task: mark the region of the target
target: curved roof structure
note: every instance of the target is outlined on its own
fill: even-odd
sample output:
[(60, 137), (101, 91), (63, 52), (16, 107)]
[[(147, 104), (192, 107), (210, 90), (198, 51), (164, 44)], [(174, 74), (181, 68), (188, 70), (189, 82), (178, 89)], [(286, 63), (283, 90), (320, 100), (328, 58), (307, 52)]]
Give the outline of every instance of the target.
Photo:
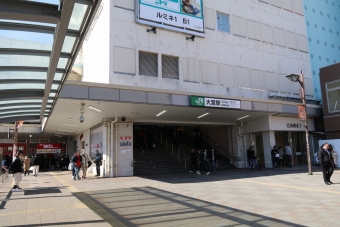
[(0, 0), (0, 123), (7, 123), (5, 122), (36, 120), (41, 122), (44, 118), (50, 115), (61, 88), (71, 69), (87, 32), (102, 0), (43, 0), (35, 1), (13, 0)]

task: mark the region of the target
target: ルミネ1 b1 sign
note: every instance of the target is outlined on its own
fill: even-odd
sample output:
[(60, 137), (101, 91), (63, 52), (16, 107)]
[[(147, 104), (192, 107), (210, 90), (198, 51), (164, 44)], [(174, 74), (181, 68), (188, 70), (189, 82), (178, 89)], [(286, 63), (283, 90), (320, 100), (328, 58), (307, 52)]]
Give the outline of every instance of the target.
[(202, 0), (139, 0), (139, 20), (145, 20), (155, 22), (164, 25), (169, 25), (178, 28), (189, 29), (197, 32), (204, 33), (203, 6)]

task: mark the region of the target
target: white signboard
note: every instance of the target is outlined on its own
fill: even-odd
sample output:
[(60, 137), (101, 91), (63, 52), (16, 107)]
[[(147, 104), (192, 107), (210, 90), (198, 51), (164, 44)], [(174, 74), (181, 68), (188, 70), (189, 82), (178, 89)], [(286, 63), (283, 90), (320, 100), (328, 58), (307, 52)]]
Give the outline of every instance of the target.
[(133, 151), (132, 150), (132, 137), (130, 136), (121, 136), (120, 139), (120, 149), (121, 153), (125, 153)]
[[(139, 22), (143, 23), (149, 21), (158, 23), (159, 27), (165, 27), (167, 26), (176, 28), (176, 30), (182, 29), (186, 33), (191, 33), (185, 30), (188, 29), (200, 33), (204, 33), (203, 3), (201, 2), (204, 0), (138, 0), (139, 4)], [(157, 24), (154, 25), (157, 26)]]

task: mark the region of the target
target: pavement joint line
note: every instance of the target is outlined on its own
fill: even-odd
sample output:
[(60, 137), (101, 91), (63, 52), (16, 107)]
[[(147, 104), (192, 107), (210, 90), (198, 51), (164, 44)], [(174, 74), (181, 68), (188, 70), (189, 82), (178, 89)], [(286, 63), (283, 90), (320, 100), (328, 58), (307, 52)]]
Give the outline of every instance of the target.
[(51, 171), (51, 175), (61, 183), (65, 186), (72, 192), (74, 193), (75, 192), (79, 192), (79, 190), (73, 186), (68, 182), (62, 179), (54, 173), (52, 172)]
[(323, 190), (310, 188), (305, 187), (293, 186), (278, 184), (274, 184), (270, 183), (260, 182), (245, 180), (236, 180), (239, 182), (249, 183), (256, 184), (271, 186), (281, 187), (286, 188), (290, 188), (300, 190), (309, 191), (322, 192), (334, 194), (340, 194), (340, 192), (331, 191), (327, 190)]

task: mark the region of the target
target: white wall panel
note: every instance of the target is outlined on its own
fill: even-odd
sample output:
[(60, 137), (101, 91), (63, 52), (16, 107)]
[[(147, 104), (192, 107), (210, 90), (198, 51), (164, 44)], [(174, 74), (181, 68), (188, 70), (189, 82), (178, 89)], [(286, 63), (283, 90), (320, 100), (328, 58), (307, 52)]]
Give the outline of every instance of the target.
[(286, 46), (285, 38), (285, 34), (284, 30), (276, 28), (274, 28), (274, 32), (275, 42), (276, 45), (285, 46)]
[(265, 76), (263, 71), (259, 70), (252, 70), (251, 73), (252, 88), (254, 89), (258, 89), (265, 90), (266, 88), (265, 84), (266, 84), (265, 80)]
[(197, 82), (201, 82), (200, 71), (200, 61), (197, 59), (187, 58), (183, 58), (182, 62), (183, 62), (182, 66), (183, 70), (183, 79), (184, 81)]
[(221, 85), (225, 85), (233, 87), (235, 86), (235, 77), (234, 66), (230, 65), (221, 64), (219, 65), (220, 83)]
[(258, 10), (256, 8), (249, 6), (245, 6), (245, 17), (250, 20), (257, 21), (258, 21)]
[(314, 96), (314, 88), (312, 80), (313, 79), (305, 78), (305, 83), (306, 95)]
[(234, 62), (235, 66), (241, 66), (248, 67), (249, 65), (249, 49), (247, 48), (236, 46), (234, 46)]
[(240, 17), (234, 16), (232, 16), (231, 20), (232, 18), (231, 24), (233, 25), (232, 28), (232, 32), (233, 34), (245, 37), (247, 37), (246, 24), (245, 19)]
[(215, 9), (218, 10), (216, 11), (227, 14), (231, 14), (231, 10), (230, 1), (222, 0), (217, 0), (213, 1), (209, 0), (204, 0), (204, 6), (207, 7), (211, 8), (215, 8), (215, 5), (219, 7)]
[[(282, 2), (282, 6), (285, 10), (286, 9), (290, 11), (293, 11), (293, 1), (291, 0), (281, 0)], [(298, 0), (293, 0), (296, 1)]]
[(304, 15), (303, 3), (302, 0), (294, 0), (294, 11), (299, 14)]
[(124, 48), (115, 46), (113, 52), (114, 50), (113, 56), (114, 72), (116, 73), (129, 74), (136, 75), (136, 50), (134, 49)]
[(204, 20), (205, 26), (206, 28), (215, 29), (215, 24), (216, 24), (215, 20), (216, 16), (213, 9), (207, 8), (205, 6), (204, 11)]
[(308, 48), (307, 37), (301, 35), (297, 35), (298, 39), (298, 49), (305, 52), (308, 52)]
[(135, 0), (115, 0), (114, 3), (115, 6), (121, 7), (127, 9), (134, 10), (135, 8)]
[(247, 21), (248, 37), (251, 39), (257, 40), (261, 40), (260, 31), (260, 24), (256, 22), (248, 20)]
[(277, 28), (284, 29), (285, 29), (285, 19), (280, 15), (271, 14), (271, 20), (272, 26)]
[(224, 64), (228, 64), (233, 65), (234, 63), (234, 46), (229, 44), (219, 43), (218, 42), (219, 47), (217, 51), (218, 51), (218, 62)]
[(272, 25), (272, 21), (271, 16), (272, 14), (269, 13), (261, 10), (259, 10), (259, 19), (258, 21), (263, 24)]
[(263, 70), (263, 58), (262, 51), (252, 50), (254, 49), (249, 49), (249, 65), (248, 67), (252, 69), (256, 69)]
[(201, 62), (202, 66), (202, 82), (206, 84), (213, 84), (217, 85), (219, 84), (218, 75), (217, 63), (208, 62), (204, 61)]
[(282, 7), (281, 0), (271, 0), (271, 4), (278, 7)]
[(288, 19), (284, 20), (285, 22), (285, 29), (286, 31), (290, 31), (295, 33), (295, 27), (296, 29), (295, 24), (296, 22), (292, 20)]
[(291, 32), (286, 31), (286, 41), (287, 47), (294, 49), (297, 49), (297, 43), (296, 34)]
[(249, 69), (247, 68), (239, 67), (235, 67), (236, 69), (236, 76), (237, 86), (240, 87), (250, 88), (251, 87), (250, 82), (250, 78)]
[(291, 82), (287, 79), (285, 74), (278, 74), (279, 80), (280, 92), (289, 93), (291, 93)]
[(264, 52), (262, 53), (263, 59), (263, 69), (264, 71), (273, 72), (277, 72), (278, 68), (277, 59), (276, 55), (269, 53)]
[(278, 78), (276, 73), (269, 72), (265, 72), (265, 76), (266, 82), (267, 90), (272, 91), (279, 91), (278, 86)]
[(273, 30), (271, 26), (266, 26), (268, 25), (261, 24), (261, 33), (262, 41), (270, 43), (274, 43), (274, 41)]
[[(244, 5), (239, 3), (235, 1), (229, 1), (230, 3), (231, 10), (231, 14), (234, 15), (241, 17), (244, 17), (245, 13)], [(217, 6), (216, 3), (215, 5)]]

